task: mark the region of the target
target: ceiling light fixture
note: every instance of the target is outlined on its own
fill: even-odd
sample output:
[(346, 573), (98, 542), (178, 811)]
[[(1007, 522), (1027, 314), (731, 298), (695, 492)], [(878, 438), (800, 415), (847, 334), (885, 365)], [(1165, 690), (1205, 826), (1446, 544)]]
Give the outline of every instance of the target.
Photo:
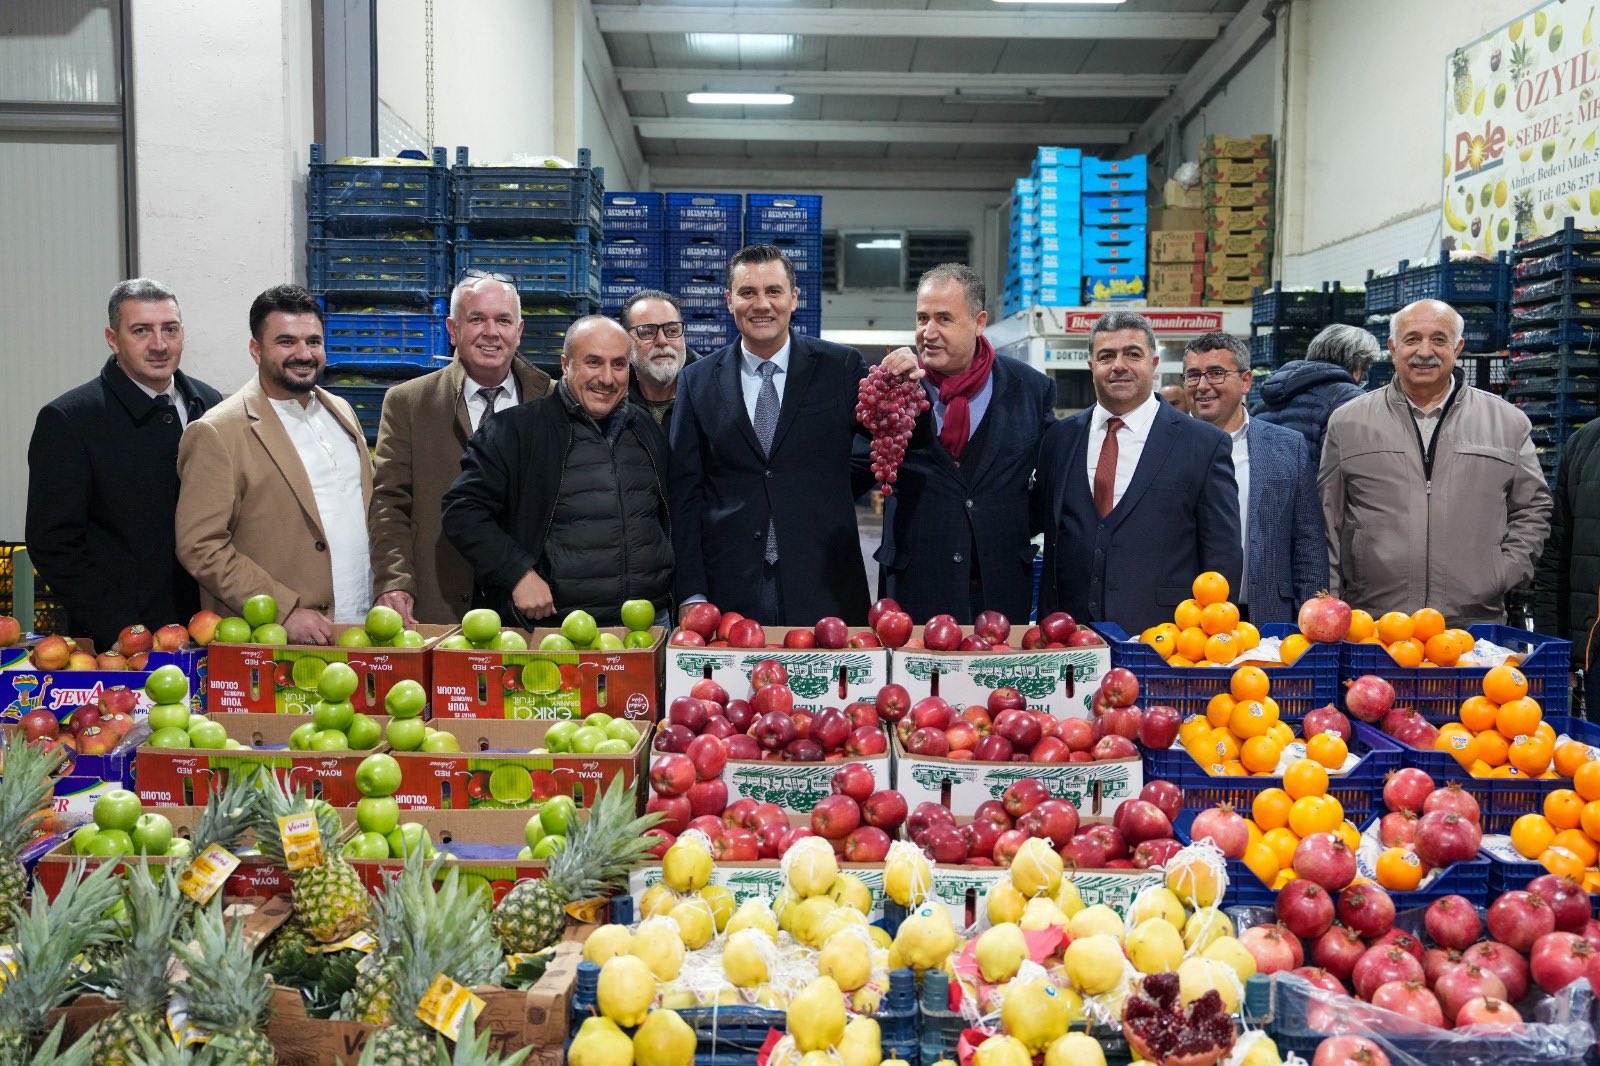
[(796, 51), (797, 39), (794, 35), (784, 34), (711, 33), (694, 32), (686, 34), (687, 46), (695, 52), (712, 57), (740, 60), (771, 59), (789, 57)]
[(778, 92), (725, 92), (703, 91), (689, 93), (687, 97), (688, 103), (702, 105), (734, 105), (779, 106), (793, 104), (794, 98), (791, 94)]
[(870, 240), (855, 242), (855, 248), (866, 250), (897, 250), (902, 248), (902, 240), (898, 238), (875, 238)]
[(1122, 4), (1126, 0), (993, 0), (998, 3), (1027, 3), (1087, 5), (1104, 6)]

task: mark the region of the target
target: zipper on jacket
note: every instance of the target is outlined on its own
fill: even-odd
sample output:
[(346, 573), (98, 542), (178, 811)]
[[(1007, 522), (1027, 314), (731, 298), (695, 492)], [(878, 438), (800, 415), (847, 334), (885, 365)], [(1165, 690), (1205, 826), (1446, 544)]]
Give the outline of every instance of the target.
[(1422, 462), (1425, 476), (1425, 537), (1424, 584), (1423, 603), (1431, 602), (1431, 497), (1432, 471), (1437, 449), (1444, 427), (1444, 422), (1465, 387), (1464, 373), (1457, 379), (1457, 371), (1453, 369), (1451, 374), (1453, 385), (1441, 411), (1431, 439), (1428, 443), (1424, 444), (1418, 423), (1412, 408), (1413, 406), (1396, 377), (1394, 385), (1406, 407), (1406, 414), (1412, 426)]

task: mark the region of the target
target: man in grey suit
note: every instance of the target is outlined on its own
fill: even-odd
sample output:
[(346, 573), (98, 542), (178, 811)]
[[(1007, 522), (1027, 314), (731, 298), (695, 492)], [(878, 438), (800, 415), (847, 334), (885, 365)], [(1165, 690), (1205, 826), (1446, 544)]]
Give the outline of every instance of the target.
[(1316, 483), (1317, 471), (1304, 438), (1295, 431), (1250, 418), (1243, 405), (1251, 386), (1248, 348), (1239, 339), (1224, 333), (1209, 333), (1190, 341), (1184, 353), (1184, 383), (1195, 416), (1221, 429), (1232, 437), (1232, 460), (1238, 488), (1245, 564), (1240, 584), (1232, 596), (1253, 624), (1294, 621), (1299, 605), (1327, 586), (1328, 576), (1325, 527)]

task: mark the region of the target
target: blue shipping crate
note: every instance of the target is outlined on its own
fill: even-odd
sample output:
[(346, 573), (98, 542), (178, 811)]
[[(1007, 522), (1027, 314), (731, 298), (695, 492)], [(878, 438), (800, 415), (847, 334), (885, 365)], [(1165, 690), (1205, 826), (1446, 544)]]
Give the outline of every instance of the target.
[(600, 286), (600, 263), (594, 247), (587, 241), (528, 241), (467, 239), (455, 241), (455, 264), (457, 276), (474, 269), (507, 274), (525, 300), (531, 298), (596, 299)]
[(742, 230), (742, 196), (737, 193), (666, 193), (666, 230), (669, 234), (681, 232), (729, 234), (731, 240), (737, 240)]
[(445, 240), (418, 241), (313, 237), (307, 240), (308, 289), (326, 294), (396, 295), (431, 298), (449, 291), (451, 284), (450, 242)]
[[(1456, 718), (1460, 704), (1470, 696), (1480, 694), (1487, 667), (1401, 668), (1382, 646), (1346, 642), (1339, 645), (1341, 675), (1347, 679), (1374, 673), (1394, 686), (1397, 704), (1412, 707), (1431, 722), (1440, 723)], [(1470, 635), (1516, 652), (1522, 659), (1519, 668), (1528, 679), (1530, 697), (1539, 702), (1546, 716), (1568, 714), (1570, 706), (1569, 680), (1571, 641), (1507, 626), (1479, 624), (1466, 627)]]
[(356, 226), (376, 225), (441, 224), (450, 217), (450, 175), (445, 148), (434, 147), (431, 163), (370, 165), (323, 162), (324, 148), (322, 144), (311, 144), (307, 190), (307, 221), (314, 223)]
[(1083, 241), (1075, 234), (1065, 236), (1049, 236), (1041, 235), (1032, 243), (1040, 252), (1073, 253), (1081, 254), (1085, 247)]
[(468, 148), (458, 147), (451, 180), (455, 222), (459, 225), (504, 227), (522, 230), (543, 227), (590, 227), (597, 235), (602, 228), (603, 171), (591, 168), (589, 149), (580, 149), (576, 168), (470, 166)]
[(1040, 206), (1050, 203), (1057, 203), (1081, 199), (1083, 193), (1081, 188), (1076, 182), (1049, 182), (1041, 185), (1039, 197)]
[(602, 212), (603, 229), (605, 233), (646, 231), (659, 233), (664, 227), (665, 218), (663, 194), (656, 192), (633, 192), (619, 191), (604, 193)]
[(1084, 216), (1081, 200), (1073, 199), (1072, 200), (1054, 201), (1040, 204), (1039, 215), (1042, 224), (1047, 221), (1054, 220), (1066, 225), (1076, 226), (1080, 225)]
[(374, 444), (377, 438), (383, 399), (388, 386), (344, 386), (335, 385), (326, 387), (329, 392), (347, 401), (352, 408), (368, 444)]
[(769, 236), (775, 234), (820, 234), (822, 217), (822, 197), (818, 195), (764, 194), (746, 194), (744, 227), (747, 239), (753, 236)]
[(1082, 165), (1083, 157), (1081, 149), (1053, 146), (1041, 146), (1037, 149), (1033, 162), (1034, 171), (1047, 168), (1078, 168)]
[(600, 250), (603, 269), (607, 271), (650, 272), (661, 272), (664, 263), (663, 238), (660, 234), (624, 233), (601, 242)]
[(1135, 156), (1125, 160), (1105, 160), (1089, 157), (1083, 158), (1081, 170), (1084, 192), (1128, 193), (1143, 196), (1148, 178), (1145, 156)]
[(820, 274), (822, 267), (822, 242), (820, 236), (788, 236), (770, 238), (768, 242), (778, 247), (793, 264), (797, 273)]
[(725, 276), (723, 272), (675, 271), (667, 271), (664, 289), (679, 298), (690, 297), (702, 297), (722, 299), (726, 291)]
[(385, 371), (398, 367), (433, 367), (450, 359), (450, 347), (445, 323), (447, 300), (433, 300), (431, 313), (357, 312), (324, 312), (326, 364), (329, 370)]
[(1086, 195), (1081, 198), (1081, 208), (1084, 225), (1094, 227), (1107, 226), (1111, 227), (1146, 226), (1148, 221), (1148, 210), (1143, 194), (1132, 196)]
[(1060, 287), (1047, 286), (1040, 289), (1036, 302), (1041, 306), (1059, 307), (1078, 306), (1081, 302), (1081, 278), (1072, 278), (1067, 285)]

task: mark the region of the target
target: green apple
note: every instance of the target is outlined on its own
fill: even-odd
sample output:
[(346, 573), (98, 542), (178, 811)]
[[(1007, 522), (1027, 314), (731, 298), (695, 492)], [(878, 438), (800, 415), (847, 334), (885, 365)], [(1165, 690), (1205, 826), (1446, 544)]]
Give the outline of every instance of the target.
[(385, 696), (385, 709), (392, 718), (418, 718), (427, 707), (427, 692), (420, 683), (411, 679), (404, 679), (394, 684)]
[(608, 738), (599, 742), (594, 749), (594, 754), (628, 754), (634, 745), (626, 741)]
[(225, 744), (225, 750), (248, 750), (247, 746), (230, 737)]
[(306, 722), (295, 728), (289, 738), (289, 746), (291, 750), (297, 750), (301, 751), (310, 750), (313, 739), (318, 731), (318, 727), (312, 722)]
[(421, 750), (432, 753), (458, 753), (462, 750), (458, 739), (451, 733), (441, 730), (436, 730), (430, 735), (425, 736), (421, 746)]
[(99, 857), (116, 857), (131, 853), (134, 849), (130, 834), (122, 830), (100, 830), (89, 844), (90, 850), (88, 854)]
[(557, 835), (549, 835), (540, 840), (538, 844), (533, 847), (532, 854), (534, 860), (541, 860), (548, 859), (565, 847), (566, 841), (565, 836)]
[(390, 607), (382, 605), (375, 605), (370, 609), (366, 618), (364, 628), (374, 641), (391, 641), (403, 631), (404, 623), (399, 613)]
[(228, 738), (226, 730), (220, 723), (204, 719), (191, 722), (188, 732), (191, 745), (195, 748), (206, 749), (225, 749)]
[(589, 714), (582, 719), (582, 726), (599, 729), (603, 731), (607, 730), (614, 721), (614, 717), (607, 713), (597, 711)]
[(360, 676), (346, 662), (328, 662), (317, 679), (317, 692), (322, 701), (337, 702), (350, 700), (360, 685)]
[(312, 708), (312, 720), (320, 730), (336, 730), (342, 732), (348, 729), (355, 716), (353, 705), (347, 700), (335, 702), (320, 699)]
[(386, 835), (391, 857), (402, 858), (411, 851), (421, 849), (425, 855), (431, 848), (431, 842), (424, 827), (419, 822), (405, 822)]
[(623, 639), (623, 645), (625, 649), (647, 649), (653, 646), (655, 642), (655, 635), (647, 631), (630, 631)]
[(167, 817), (156, 813), (145, 813), (138, 818), (130, 835), (132, 845), (134, 850), (141, 854), (154, 855), (166, 855), (174, 838), (173, 825)]
[(447, 650), (472, 650), (472, 644), (464, 635), (457, 633), (444, 638), (440, 642), (438, 647)]
[(73, 852), (77, 855), (91, 855), (90, 844), (99, 831), (98, 827), (91, 822), (81, 826), (73, 832), (70, 839)]
[(382, 736), (382, 728), (372, 716), (357, 712), (345, 732), (351, 750), (369, 750), (376, 747)]
[(387, 859), (393, 857), (390, 842), (385, 834), (370, 830), (358, 833), (349, 840), (343, 850), (346, 857), (361, 859)]
[(569, 720), (563, 720), (551, 725), (545, 734), (545, 745), (551, 752), (564, 753), (572, 751), (571, 738), (577, 731), (579, 727), (576, 722)]
[(576, 650), (574, 643), (562, 633), (552, 632), (541, 639), (539, 649), (543, 651), (564, 652), (570, 652)]
[(386, 835), (398, 826), (399, 808), (391, 794), (383, 796), (366, 796), (357, 802), (355, 810), (357, 823), (363, 832)]
[(151, 673), (145, 684), (145, 691), (154, 704), (181, 704), (187, 701), (189, 693), (189, 682), (187, 677), (179, 667), (171, 663), (158, 668)]
[(546, 835), (559, 835), (564, 836), (577, 821), (577, 806), (571, 796), (562, 795), (553, 797), (542, 804), (539, 813), (540, 820)]
[(275, 623), (269, 623), (256, 628), (252, 634), (252, 642), (260, 645), (277, 646), (287, 645), (288, 639), (286, 629), (282, 626)]
[(600, 729), (586, 726), (578, 730), (572, 737), (572, 752), (583, 754), (593, 753), (599, 743), (606, 739), (604, 732)]
[(568, 614), (561, 624), (561, 631), (576, 647), (588, 647), (593, 644), (598, 632), (598, 626), (592, 615), (582, 610), (577, 610)]
[(649, 631), (653, 625), (656, 617), (656, 611), (651, 601), (642, 599), (631, 599), (623, 603), (620, 609), (620, 616), (623, 624), (629, 631)]
[(624, 719), (615, 719), (604, 729), (608, 739), (626, 742), (630, 747), (638, 741), (641, 734), (631, 721)]
[(348, 739), (345, 733), (332, 729), (322, 729), (317, 732), (313, 738), (311, 750), (318, 751), (341, 751), (349, 749)]
[(519, 851), (516, 857), (518, 861), (532, 861), (533, 857), (532, 848), (524, 845)]
[(547, 835), (543, 827), (539, 812), (536, 811), (527, 821), (525, 828), (525, 837), (529, 848), (535, 847), (542, 838)]
[(467, 612), (463, 617), (461, 625), (462, 635), (469, 641), (475, 643), (486, 643), (495, 639), (499, 634), (501, 627), (501, 619), (495, 611), (484, 607)]
[(193, 745), (186, 730), (174, 728), (168, 728), (154, 731), (145, 743), (149, 746), (155, 748), (191, 748)]
[(246, 620), (238, 616), (228, 616), (220, 621), (217, 626), (214, 642), (227, 643), (246, 643), (250, 641), (252, 633), (252, 628)]
[(186, 703), (161, 703), (152, 707), (148, 713), (147, 719), (153, 731), (170, 728), (188, 730), (192, 712)]
[(417, 630), (404, 630), (392, 640), (391, 646), (397, 648), (421, 648), (425, 646), (426, 640)]
[(371, 636), (362, 628), (358, 626), (352, 626), (340, 633), (335, 645), (344, 648), (368, 648), (374, 646), (374, 642)]
[(504, 652), (525, 651), (528, 647), (526, 639), (515, 630), (507, 629), (501, 631), (491, 643), (491, 649)]
[(399, 789), (402, 779), (401, 767), (397, 760), (385, 753), (377, 753), (367, 756), (358, 766), (355, 775), (355, 784), (365, 797), (390, 797)]
[(271, 595), (260, 594), (251, 597), (243, 603), (241, 615), (254, 631), (277, 620), (278, 608), (275, 600)]
[(189, 838), (173, 838), (165, 854), (170, 858), (186, 858), (192, 854), (192, 844)]
[(407, 719), (393, 718), (388, 724), (385, 730), (385, 738), (391, 747), (398, 751), (412, 751), (419, 750), (424, 739), (426, 726), (422, 719)]
[(622, 650), (626, 647), (623, 639), (608, 631), (601, 631), (591, 646), (597, 650), (606, 651), (617, 651)]

